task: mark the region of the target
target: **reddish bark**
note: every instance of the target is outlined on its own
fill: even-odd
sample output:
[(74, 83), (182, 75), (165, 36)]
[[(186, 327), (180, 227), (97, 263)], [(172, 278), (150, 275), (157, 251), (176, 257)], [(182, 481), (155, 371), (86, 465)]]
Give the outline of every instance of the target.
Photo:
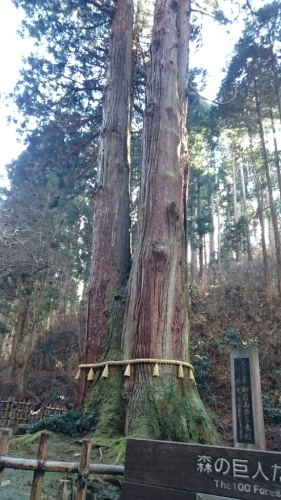
[[(129, 289), (129, 296), (123, 335), (124, 358), (152, 358), (188, 360), (188, 336), (186, 264), (184, 228), (183, 175), (187, 162), (186, 139), (186, 100), (190, 5), (188, 0), (157, 0), (155, 7), (153, 33), (151, 48), (151, 66), (148, 76), (144, 122), (142, 173), (139, 212), (138, 237)], [(151, 366), (142, 366), (134, 370), (134, 374), (126, 384), (125, 389), (128, 405), (126, 434), (130, 432), (139, 419), (135, 416), (141, 409), (141, 396), (145, 382), (151, 378)]]
[[(129, 212), (129, 170), (127, 154), (128, 127), (130, 103), (131, 59), (133, 9), (131, 0), (118, 0), (112, 30), (103, 113), (103, 121), (100, 136), (98, 177), (94, 188), (93, 199), (94, 212), (93, 221), (93, 238), (92, 261), (89, 286), (89, 294), (87, 328), (83, 363), (91, 363), (103, 360), (110, 354), (112, 358), (120, 356), (121, 328), (111, 315), (110, 309), (117, 305), (121, 300), (120, 290), (125, 283), (130, 261)], [(79, 381), (78, 396), (78, 404), (83, 403), (89, 389), (83, 369), (83, 375)]]

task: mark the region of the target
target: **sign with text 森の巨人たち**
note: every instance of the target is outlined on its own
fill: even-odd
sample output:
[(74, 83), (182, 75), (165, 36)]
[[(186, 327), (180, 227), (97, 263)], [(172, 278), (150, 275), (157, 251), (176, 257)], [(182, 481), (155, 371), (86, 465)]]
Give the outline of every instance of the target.
[(122, 500), (196, 500), (198, 493), (212, 495), (219, 497), (250, 500), (281, 498), (281, 454), (271, 452), (179, 443), (132, 439), (128, 439), (127, 445), (124, 478)]

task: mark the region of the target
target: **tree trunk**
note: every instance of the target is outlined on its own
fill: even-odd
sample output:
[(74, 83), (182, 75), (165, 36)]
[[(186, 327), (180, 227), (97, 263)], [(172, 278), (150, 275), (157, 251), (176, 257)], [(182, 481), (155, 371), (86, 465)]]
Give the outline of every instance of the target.
[(273, 114), (272, 109), (270, 109), (270, 114), (272, 131), (273, 135), (274, 147), (274, 151), (276, 168), (277, 172), (278, 184), (280, 196), (280, 200), (281, 198), (281, 172), (279, 155), (277, 141), (276, 135), (276, 131)]
[(216, 194), (216, 198), (217, 214), (217, 218), (218, 236), (217, 234), (218, 241), (217, 239), (218, 249), (217, 257), (218, 269), (222, 268), (221, 267), (221, 226), (220, 207), (220, 199), (219, 190), (217, 189)]
[(280, 299), (281, 297), (281, 248), (280, 237), (276, 212), (273, 196), (272, 186), (268, 161), (265, 141), (262, 120), (260, 99), (256, 80), (254, 80), (255, 101), (257, 113), (258, 121), (261, 143), (263, 159), (266, 177), (267, 186), (267, 190), (269, 198), (270, 212), (271, 214), (273, 227), (275, 244), (275, 251), (277, 266), (277, 271), (278, 289)]
[(268, 259), (267, 255), (266, 244), (265, 233), (264, 214), (264, 210), (262, 197), (260, 193), (259, 181), (258, 180), (256, 176), (255, 177), (255, 189), (257, 198), (258, 206), (258, 215), (260, 223), (261, 231), (262, 256), (263, 260), (264, 280), (265, 289), (266, 288), (268, 288), (270, 282), (269, 275)]
[[(242, 195), (241, 199), (242, 203), (242, 212), (243, 214), (247, 215), (247, 208), (246, 189), (245, 182), (244, 169), (243, 160), (241, 160), (240, 165), (241, 188)], [(249, 262), (253, 261), (252, 250), (250, 235), (249, 224), (247, 224), (246, 231), (247, 250)]]
[(275, 248), (274, 234), (272, 218), (270, 208), (270, 203), (269, 198), (268, 189), (262, 191), (261, 195), (263, 199), (263, 203), (267, 208), (268, 206), (268, 210), (266, 210), (266, 215), (265, 220), (266, 218), (267, 234), (267, 240), (268, 250), (271, 258), (274, 258), (275, 251), (274, 246)]
[(201, 191), (201, 189), (200, 180), (198, 183), (197, 194), (197, 211), (199, 219), (198, 230), (198, 237), (199, 245), (198, 243), (199, 264), (199, 280), (202, 280), (204, 275), (204, 242), (202, 230), (202, 221), (200, 220), (202, 215)]
[(192, 210), (191, 228), (190, 241), (190, 280), (192, 281), (196, 281), (198, 277), (198, 267), (197, 262), (198, 260), (197, 255), (198, 257), (197, 237), (196, 239), (197, 231), (196, 219), (197, 215), (197, 208), (194, 203)]
[[(88, 363), (98, 362), (107, 359), (120, 359), (121, 353), (121, 336), (125, 303), (125, 288), (130, 268), (129, 169), (127, 151), (128, 146), (131, 84), (131, 72), (133, 13), (132, 0), (118, 0), (112, 28), (103, 110), (103, 119), (100, 136), (98, 163), (98, 177), (94, 188), (93, 199), (94, 212), (93, 221), (93, 235), (92, 262), (90, 276), (86, 335), (83, 362)], [(83, 370), (80, 377), (76, 404), (80, 405), (86, 398), (90, 389), (91, 382), (87, 382), (87, 370)]]
[[(186, 135), (186, 101), (188, 50), (190, 27), (190, 0), (156, 0), (151, 48), (151, 64), (148, 76), (144, 120), (143, 157), (137, 243), (129, 286), (129, 293), (123, 332), (123, 354), (125, 359), (144, 358), (189, 361), (188, 341), (189, 328), (187, 312), (187, 290), (186, 235), (184, 231), (184, 205), (183, 178), (187, 168)], [(194, 385), (185, 371), (184, 378), (177, 378), (177, 367), (172, 365), (160, 365), (160, 377), (152, 378), (153, 363), (133, 365), (131, 375), (125, 383), (124, 392), (126, 403), (126, 420), (125, 431), (127, 435), (185, 440), (214, 441), (214, 433)]]
[[(236, 225), (238, 221), (238, 217), (237, 198), (237, 191), (236, 172), (236, 166), (235, 162), (234, 151), (232, 151), (232, 166), (233, 186), (233, 197), (234, 217), (234, 221), (235, 225)], [(237, 241), (236, 254), (236, 261), (239, 262), (240, 260), (240, 246), (238, 242)]]
[(281, 121), (281, 101), (280, 88), (280, 84), (278, 74), (276, 59), (276, 56), (274, 52), (273, 45), (271, 42), (270, 47), (270, 54), (272, 66), (273, 74), (273, 80), (276, 97), (278, 108), (280, 123)]
[(209, 234), (209, 262), (210, 264), (213, 260), (215, 255), (215, 228), (214, 230), (215, 225), (214, 220), (215, 222), (215, 215), (214, 198), (214, 194), (212, 193), (210, 197), (211, 214), (211, 218), (212, 230)]

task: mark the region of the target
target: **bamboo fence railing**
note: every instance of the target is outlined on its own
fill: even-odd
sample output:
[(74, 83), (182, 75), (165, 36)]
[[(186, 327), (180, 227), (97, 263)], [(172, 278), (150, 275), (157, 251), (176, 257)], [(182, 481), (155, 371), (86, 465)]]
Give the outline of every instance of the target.
[(13, 397), (9, 397), (8, 400), (0, 400), (0, 426), (5, 428), (10, 427), (14, 427), (20, 424), (31, 424), (37, 422), (37, 421), (54, 415), (61, 414), (68, 410), (63, 406), (43, 405), (35, 411), (36, 403), (32, 403), (29, 401), (16, 401)]
[[(41, 434), (37, 455), (37, 459), (30, 459), (11, 457), (7, 456), (10, 436), (13, 430), (0, 428), (0, 487), (4, 469), (7, 468), (34, 471), (33, 479), (31, 487), (30, 500), (40, 500), (44, 477), (45, 472), (56, 472), (77, 474), (76, 489), (75, 500), (86, 500), (87, 481), (90, 474), (103, 474), (119, 476), (124, 475), (124, 467), (122, 466), (99, 464), (90, 464), (91, 440), (83, 440), (82, 445), (80, 459), (79, 463), (70, 462), (50, 461), (47, 460), (47, 455), (49, 439), (49, 435), (45, 433)], [(70, 497), (65, 489), (62, 493), (62, 500), (75, 497)]]

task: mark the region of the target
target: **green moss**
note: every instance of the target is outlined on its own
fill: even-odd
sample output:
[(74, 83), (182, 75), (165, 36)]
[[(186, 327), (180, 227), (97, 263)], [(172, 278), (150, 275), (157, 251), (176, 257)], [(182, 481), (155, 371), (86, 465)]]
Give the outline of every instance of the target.
[(150, 438), (183, 442), (190, 442), (206, 444), (218, 444), (219, 440), (218, 436), (210, 417), (203, 404), (198, 394), (196, 387), (190, 384), (188, 390), (186, 388), (184, 397), (180, 381), (174, 382), (166, 382), (160, 378), (157, 383), (157, 387), (150, 387), (141, 427), (138, 424), (132, 432), (134, 437), (139, 437)]
[[(103, 436), (109, 438), (116, 438), (124, 434), (124, 419), (125, 411), (124, 402), (122, 398), (123, 374), (123, 366), (109, 366), (109, 377), (104, 380), (101, 376), (95, 384), (89, 396), (86, 406), (86, 411), (95, 410), (98, 416), (98, 423), (95, 432), (95, 436)], [(126, 286), (119, 286), (114, 289), (110, 300), (109, 311), (109, 335), (107, 343), (105, 360), (121, 360), (121, 348), (120, 343), (125, 309), (126, 297)]]
[(105, 437), (99, 436), (94, 435), (91, 439), (92, 445), (93, 448), (97, 448), (100, 452), (100, 459), (102, 456), (102, 463), (110, 463), (116, 465), (121, 465), (125, 463), (125, 458), (126, 444), (127, 438), (123, 437), (118, 439), (110, 439)]
[(38, 441), (38, 443), (42, 433), (43, 431), (51, 436), (52, 436), (56, 435), (52, 432), (47, 430), (48, 429), (43, 429), (31, 435), (29, 434), (25, 434), (21, 436), (12, 437), (10, 442), (13, 446), (18, 447), (28, 444), (33, 444), (33, 443)]
[(95, 385), (89, 397), (85, 410), (88, 411), (94, 408), (97, 412), (98, 418), (98, 422), (96, 427), (95, 436), (99, 437), (116, 438), (122, 436), (124, 432), (124, 417), (125, 413), (124, 402), (122, 398), (122, 382), (123, 376), (120, 367), (110, 367), (110, 377), (106, 379), (100, 378)]

